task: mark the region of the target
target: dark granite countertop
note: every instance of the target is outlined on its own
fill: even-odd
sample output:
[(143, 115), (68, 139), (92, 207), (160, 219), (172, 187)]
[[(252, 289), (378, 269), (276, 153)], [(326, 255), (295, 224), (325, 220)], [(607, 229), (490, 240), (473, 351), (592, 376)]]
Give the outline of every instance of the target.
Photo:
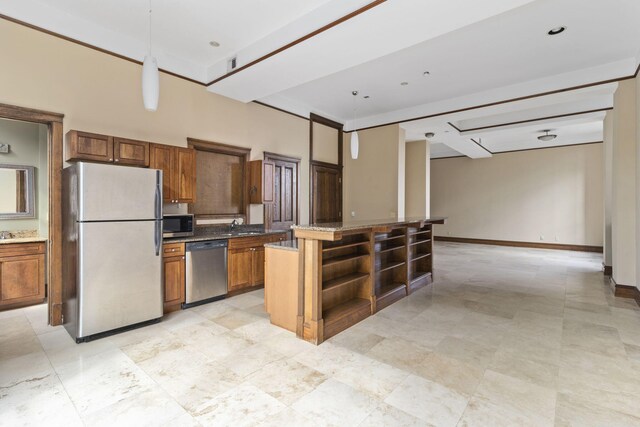
[(364, 229), (372, 227), (391, 226), (422, 222), (429, 223), (438, 223), (443, 224), (447, 217), (431, 217), (427, 218), (423, 217), (409, 217), (399, 218), (397, 217), (393, 218), (374, 220), (355, 220), (331, 223), (324, 223), (304, 225), (293, 225), (293, 230), (319, 231), (324, 232), (337, 232), (360, 229)]
[(256, 237), (274, 234), (280, 234), (286, 231), (281, 230), (265, 230), (262, 225), (239, 225), (232, 231), (230, 231), (228, 226), (197, 227), (193, 236), (187, 237), (164, 238), (163, 243), (185, 243), (212, 240), (223, 240), (246, 237)]
[(298, 252), (298, 245), (297, 240), (286, 240), (288, 241), (283, 241), (265, 244), (264, 246), (270, 248), (277, 249), (294, 251)]

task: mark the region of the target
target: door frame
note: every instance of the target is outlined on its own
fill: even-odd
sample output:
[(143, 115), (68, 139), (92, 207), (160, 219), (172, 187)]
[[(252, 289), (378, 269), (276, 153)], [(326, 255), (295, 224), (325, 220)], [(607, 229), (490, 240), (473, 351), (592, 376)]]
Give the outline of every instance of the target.
[(50, 324), (54, 326), (62, 324), (62, 199), (62, 189), (63, 149), (63, 122), (64, 114), (4, 104), (0, 104), (0, 118), (10, 119), (48, 125), (48, 189), (49, 209), (47, 251), (48, 319)]
[[(296, 212), (296, 224), (300, 224), (300, 212), (299, 208), (300, 202), (300, 170), (301, 158), (269, 152), (264, 152), (263, 157), (264, 161), (278, 160), (297, 164), (296, 165), (296, 204), (295, 208)], [(265, 228), (270, 229), (272, 224), (271, 220), (271, 216), (266, 214), (271, 204), (263, 204), (263, 215)]]
[[(314, 210), (315, 200), (315, 185), (313, 177), (315, 167), (329, 168), (337, 170), (340, 184), (338, 197), (339, 203), (339, 212), (342, 213), (343, 197), (343, 181), (342, 177), (343, 165), (343, 129), (344, 125), (330, 119), (311, 113), (309, 120), (309, 180), (309, 223), (315, 223), (315, 214)], [(338, 163), (336, 164), (313, 160), (313, 126), (315, 122), (338, 130)]]

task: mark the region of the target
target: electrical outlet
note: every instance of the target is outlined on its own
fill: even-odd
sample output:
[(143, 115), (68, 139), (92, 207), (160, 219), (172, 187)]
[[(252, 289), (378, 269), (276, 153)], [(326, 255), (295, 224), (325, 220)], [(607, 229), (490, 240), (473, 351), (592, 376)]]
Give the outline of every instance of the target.
[(559, 242), (559, 238), (556, 234), (555, 239), (556, 240), (554, 241)]
[(544, 241), (544, 235), (540, 235), (540, 241)]
[(351, 217), (355, 217), (356, 216), (356, 212), (355, 211), (351, 211)]
[(3, 154), (8, 154), (9, 152), (10, 147), (9, 144), (1, 143), (0, 144), (0, 153)]

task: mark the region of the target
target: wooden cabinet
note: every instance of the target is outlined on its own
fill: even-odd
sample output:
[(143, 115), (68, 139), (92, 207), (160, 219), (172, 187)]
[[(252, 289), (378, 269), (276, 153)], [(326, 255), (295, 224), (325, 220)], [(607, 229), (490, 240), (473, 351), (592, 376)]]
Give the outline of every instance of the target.
[(149, 142), (139, 141), (91, 133), (74, 130), (67, 132), (66, 157), (66, 161), (87, 161), (119, 164), (131, 166), (149, 167)]
[(274, 242), (285, 240), (287, 239), (287, 233), (279, 233), (270, 235), (255, 237), (238, 238), (229, 240), (228, 255), (228, 293), (232, 295), (248, 291), (264, 285), (265, 273), (264, 274), (265, 251), (264, 244)]
[(176, 147), (158, 144), (151, 144), (150, 151), (150, 167), (154, 169), (159, 169), (163, 171), (163, 201), (170, 203), (191, 203), (195, 202), (195, 184), (196, 170), (195, 149)]
[(185, 301), (185, 243), (172, 243), (163, 245), (163, 277), (164, 313), (168, 313), (173, 311), (180, 310), (182, 305)]
[(0, 310), (19, 307), (41, 303), (45, 301), (45, 243), (23, 243), (19, 244), (6, 244), (0, 245)]
[(113, 162), (113, 138), (109, 136), (73, 130), (67, 133), (66, 156), (66, 161), (70, 162), (75, 161), (87, 161), (104, 162), (108, 163)]
[(249, 200), (251, 204), (262, 204), (273, 203), (275, 200), (275, 187), (274, 182), (275, 164), (272, 162), (260, 160), (257, 160), (249, 162), (249, 168), (250, 172), (249, 177), (250, 181), (249, 192)]
[(123, 165), (147, 167), (149, 166), (149, 143), (141, 141), (138, 141), (121, 138), (113, 138), (113, 162)]

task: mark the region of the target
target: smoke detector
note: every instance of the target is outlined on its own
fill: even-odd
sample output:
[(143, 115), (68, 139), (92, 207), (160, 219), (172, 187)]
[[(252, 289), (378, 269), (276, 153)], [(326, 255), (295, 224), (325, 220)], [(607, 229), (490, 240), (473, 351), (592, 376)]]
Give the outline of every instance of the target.
[(435, 133), (433, 132), (427, 132), (426, 134), (425, 132), (425, 137), (429, 139), (435, 137)]

